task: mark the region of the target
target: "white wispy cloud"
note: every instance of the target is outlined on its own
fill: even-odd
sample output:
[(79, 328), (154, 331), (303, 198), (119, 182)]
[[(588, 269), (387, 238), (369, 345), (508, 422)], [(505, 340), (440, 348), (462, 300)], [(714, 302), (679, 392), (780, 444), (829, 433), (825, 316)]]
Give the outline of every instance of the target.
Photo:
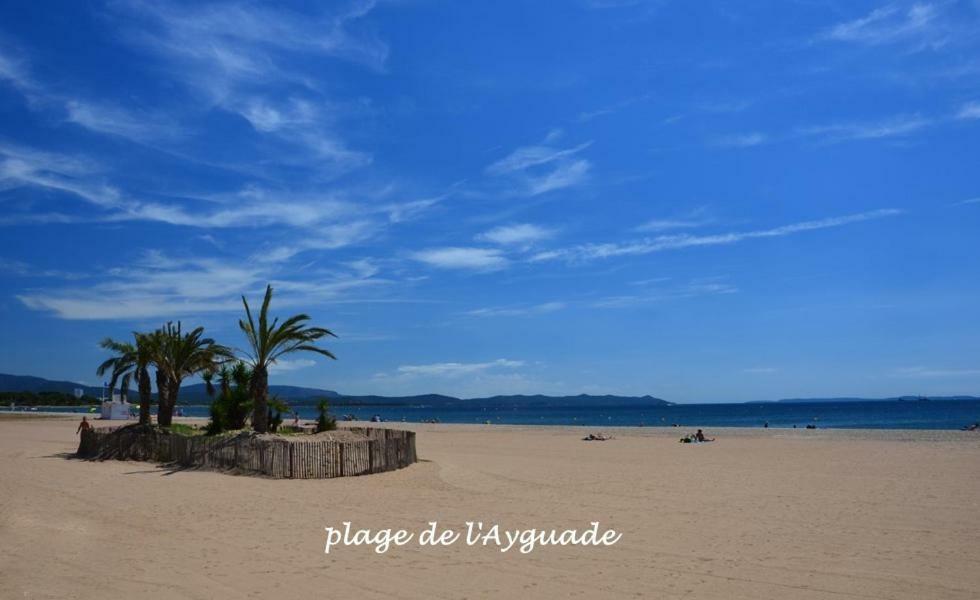
[(144, 144), (162, 140), (174, 140), (184, 136), (184, 132), (175, 115), (160, 111), (136, 110), (118, 105), (78, 98), (55, 90), (33, 75), (30, 63), (24, 54), (14, 60), (11, 52), (0, 49), (0, 81), (6, 80), (25, 97), (30, 108), (40, 111), (55, 110), (63, 120), (97, 133), (117, 136)]
[(973, 377), (980, 376), (980, 368), (939, 368), (919, 366), (896, 369), (892, 374), (899, 377), (920, 378), (944, 378)]
[(947, 41), (948, 32), (941, 14), (941, 5), (925, 3), (914, 3), (906, 8), (895, 4), (888, 5), (875, 9), (864, 16), (848, 21), (839, 23), (824, 31), (820, 37), (826, 40), (873, 45), (880, 45), (896, 43), (914, 43), (919, 48), (943, 46)]
[(43, 278), (50, 278), (66, 280), (70, 280), (85, 279), (84, 274), (54, 269), (40, 269), (22, 261), (0, 257), (0, 273), (9, 273), (20, 277)]
[(550, 135), (545, 144), (521, 147), (515, 150), (507, 156), (489, 165), (485, 170), (488, 175), (503, 177), (517, 181), (521, 187), (521, 193), (532, 196), (573, 186), (585, 181), (591, 168), (591, 161), (575, 156), (590, 146), (590, 141), (571, 148), (562, 149), (547, 145), (554, 138)]
[[(244, 118), (256, 131), (304, 151), (270, 155), (333, 175), (369, 165), (373, 157), (367, 152), (351, 149), (335, 128), (338, 105), (330, 100), (313, 70), (303, 70), (311, 58), (331, 58), (353, 62), (382, 73), (388, 53), (388, 46), (369, 31), (355, 27), (376, 6), (374, 1), (356, 1), (330, 14), (301, 14), (279, 6), (264, 6), (248, 3), (229, 3), (178, 5), (133, 1), (113, 5), (127, 17), (124, 39), (156, 55), (169, 70), (172, 76), (213, 105)], [(299, 56), (308, 60), (292, 60)]]
[(573, 186), (585, 181), (591, 168), (591, 163), (587, 160), (581, 159), (557, 165), (554, 169), (540, 176), (529, 176), (527, 180), (529, 193), (533, 196), (556, 190)]
[(835, 142), (853, 140), (867, 140), (906, 136), (919, 131), (935, 123), (935, 120), (916, 115), (901, 115), (882, 120), (872, 121), (853, 121), (800, 128), (799, 133), (804, 136), (818, 137), (826, 142)]
[(423, 199), (385, 204), (380, 208), (387, 214), (389, 222), (394, 223), (399, 223), (411, 220), (421, 215), (441, 202), (450, 196), (451, 192)]
[(279, 359), (270, 364), (269, 371), (270, 374), (276, 374), (290, 372), (315, 366), (317, 364), (315, 360), (309, 359), (293, 359), (289, 360), (285, 359)]
[(25, 61), (22, 57), (15, 56), (14, 52), (7, 48), (0, 47), (0, 81), (6, 82), (22, 92), (31, 92), (36, 88), (36, 84), (30, 74)]
[(592, 303), (591, 306), (595, 308), (631, 308), (671, 300), (707, 296), (733, 294), (738, 292), (738, 288), (734, 285), (726, 282), (711, 279), (707, 280), (694, 280), (684, 285), (655, 289), (642, 294), (634, 294), (604, 297)]
[(279, 306), (308, 305), (335, 300), (350, 292), (385, 283), (372, 272), (353, 266), (341, 266), (328, 273), (305, 271), (299, 280), (289, 269), (247, 258), (237, 260), (213, 258), (177, 258), (155, 251), (150, 251), (123, 267), (116, 267), (102, 273), (96, 282), (86, 286), (33, 289), (16, 295), (28, 308), (51, 313), (58, 318), (72, 320), (128, 320), (150, 318), (180, 318), (218, 312), (237, 311), (241, 306), (241, 295), (258, 296), (269, 281), (280, 293)]
[(370, 385), (382, 393), (395, 394), (440, 392), (465, 398), (498, 394), (539, 393), (543, 390), (549, 391), (564, 390), (564, 384), (539, 380), (528, 375), (530, 365), (520, 360), (502, 358), (483, 362), (446, 362), (399, 366), (390, 371), (375, 373), (370, 381)]
[(648, 100), (654, 96), (652, 93), (648, 93), (626, 98), (590, 111), (581, 112), (577, 117), (577, 121), (582, 122), (587, 122), (600, 117), (613, 114), (622, 110), (632, 105)]
[(309, 230), (298, 247), (323, 248), (335, 248), (366, 240), (389, 224), (405, 222), (417, 217), (436, 204), (438, 199), (395, 201), (373, 200), (369, 191), (344, 191), (308, 193), (248, 186), (236, 192), (192, 198), (198, 201), (182, 206), (174, 202), (145, 202), (132, 205), (107, 220), (148, 220), (193, 227), (216, 228), (244, 227), (248, 228), (276, 225)]
[(415, 260), (434, 267), (445, 269), (455, 269), (485, 271), (498, 270), (506, 267), (510, 263), (500, 250), (494, 249), (471, 247), (440, 247), (415, 252), (410, 256)]
[(490, 165), (486, 169), (487, 173), (494, 174), (506, 174), (525, 170), (532, 167), (552, 163), (576, 154), (589, 147), (590, 143), (585, 143), (569, 149), (558, 149), (546, 146), (530, 146), (518, 148), (506, 157)]
[(955, 116), (959, 119), (971, 120), (980, 119), (980, 102), (976, 101), (972, 101), (963, 105)]
[(114, 135), (141, 142), (154, 140), (173, 139), (184, 135), (181, 128), (170, 116), (140, 111), (127, 110), (116, 106), (73, 99), (64, 102), (68, 121), (99, 133)]
[(567, 303), (556, 301), (526, 306), (496, 307), (481, 308), (465, 312), (466, 316), (481, 317), (506, 317), (527, 316), (544, 314), (556, 312), (562, 310), (567, 307)]
[(380, 71), (384, 69), (389, 50), (388, 45), (366, 30), (353, 33), (352, 26), (372, 11), (376, 4), (373, 0), (357, 0), (347, 3), (347, 7), (330, 14), (301, 14), (281, 7), (227, 2), (182, 6), (134, 0), (121, 5), (131, 16), (148, 21), (151, 26), (130, 30), (127, 37), (167, 55), (184, 57), (191, 65), (213, 67), (216, 76), (252, 80), (289, 75), (281, 60), (287, 53), (316, 54), (338, 58), (361, 64)]
[(512, 369), (522, 367), (525, 363), (521, 361), (501, 358), (492, 361), (475, 363), (447, 362), (418, 365), (405, 365), (397, 367), (396, 372), (402, 375), (436, 376), (443, 377), (456, 377), (474, 374), (496, 369)]
[(862, 141), (909, 137), (925, 130), (943, 125), (948, 125), (951, 121), (980, 119), (980, 102), (970, 102), (961, 106), (957, 113), (927, 116), (919, 114), (901, 114), (877, 119), (851, 120), (804, 126), (777, 136), (757, 132), (716, 138), (713, 145), (720, 147), (742, 148), (800, 139), (813, 139), (820, 143), (831, 144), (850, 141)]
[(526, 247), (538, 242), (552, 238), (555, 234), (555, 230), (531, 224), (522, 223), (500, 226), (482, 233), (475, 238), (479, 241), (488, 242), (505, 246), (522, 246)]
[(675, 229), (682, 229), (697, 228), (705, 225), (708, 222), (697, 220), (669, 219), (653, 219), (642, 224), (633, 229), (636, 231), (645, 232), (654, 232)]
[(531, 262), (537, 262), (560, 259), (572, 261), (597, 259), (621, 256), (641, 255), (670, 250), (703, 246), (728, 245), (751, 239), (786, 236), (803, 232), (838, 227), (850, 224), (898, 215), (903, 211), (896, 209), (882, 209), (855, 214), (796, 223), (768, 229), (697, 236), (693, 235), (665, 235), (628, 242), (623, 242), (579, 245), (570, 248), (544, 251), (530, 257)]
[(734, 113), (741, 112), (752, 106), (753, 100), (737, 99), (735, 100), (718, 100), (702, 102), (697, 105), (698, 109), (704, 112), (713, 113)]
[(279, 159), (284, 165), (307, 166), (323, 165), (325, 161), (332, 165), (331, 174), (338, 174), (369, 165), (374, 161), (369, 152), (352, 149), (335, 131), (330, 118), (311, 101), (295, 98), (280, 99), (274, 96), (266, 98), (241, 98), (230, 93), (222, 103), (223, 108), (239, 114), (260, 134), (265, 134), (301, 149)]
[(393, 201), (388, 198), (392, 191), (385, 189), (378, 194), (363, 190), (324, 192), (314, 194), (247, 186), (237, 192), (188, 197), (145, 198), (105, 183), (106, 173), (103, 165), (91, 160), (0, 143), (0, 191), (27, 187), (67, 194), (98, 210), (80, 211), (76, 214), (50, 213), (34, 209), (29, 212), (8, 211), (0, 220), (0, 224), (88, 221), (109, 222), (151, 221), (177, 226), (212, 229), (227, 228), (253, 228), (275, 226), (298, 229), (304, 232), (291, 246), (290, 256), (305, 250), (338, 248), (367, 241), (385, 230), (390, 224), (408, 221), (421, 215), (440, 201), (441, 197), (418, 200)]
[(636, 286), (647, 286), (647, 285), (664, 283), (669, 281), (673, 278), (669, 277), (655, 277), (646, 279), (630, 281), (629, 284)]
[[(137, 1), (112, 4), (128, 15), (128, 40), (156, 54), (168, 67), (173, 80), (181, 83), (205, 102), (161, 102), (155, 107), (137, 107), (67, 95), (32, 77), (26, 58), (13, 59), (11, 52), (0, 49), (0, 80), (7, 80), (24, 95), (32, 109), (60, 111), (64, 120), (96, 133), (124, 138), (183, 160), (256, 175), (260, 166), (264, 172), (271, 166), (301, 168), (327, 179), (367, 166), (374, 160), (369, 152), (350, 148), (337, 129), (338, 118), (351, 112), (345, 104), (332, 101), (321, 89), (314, 74), (290, 71), (282, 65), (304, 64), (290, 59), (299, 53), (335, 57), (344, 56), (328, 38), (347, 39), (344, 27), (336, 25), (369, 13), (373, 3), (356, 3), (351, 10), (323, 21), (336, 24), (332, 28), (314, 32), (314, 18), (300, 31), (310, 43), (298, 42), (297, 31), (290, 31), (300, 20), (298, 14), (246, 5), (216, 4), (190, 10)], [(223, 165), (176, 149), (175, 143), (191, 135), (184, 121), (198, 119), (216, 106), (243, 118), (264, 141), (249, 147), (254, 156)], [(318, 35), (324, 38), (319, 45), (311, 40)], [(138, 30), (138, 23), (154, 25)], [(285, 53), (281, 63), (273, 58)]]
[(741, 148), (757, 146), (767, 143), (770, 139), (767, 134), (759, 132), (749, 132), (751, 133), (738, 134), (720, 137), (715, 141), (715, 145), (723, 147), (734, 147)]
[(100, 166), (91, 160), (66, 156), (7, 144), (0, 144), (0, 191), (25, 186), (48, 189), (73, 195), (92, 205), (108, 210), (121, 208), (125, 203), (119, 190), (100, 181), (102, 175)]

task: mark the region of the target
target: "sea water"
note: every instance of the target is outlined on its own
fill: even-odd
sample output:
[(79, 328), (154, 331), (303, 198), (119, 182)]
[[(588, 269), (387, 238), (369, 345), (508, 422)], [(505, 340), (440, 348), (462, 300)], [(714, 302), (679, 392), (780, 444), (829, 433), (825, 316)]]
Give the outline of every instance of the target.
[[(336, 416), (352, 415), (359, 420), (369, 420), (376, 415), (385, 421), (423, 422), (434, 420), (444, 423), (548, 425), (627, 426), (656, 426), (761, 427), (765, 425), (784, 428), (814, 426), (818, 428), (921, 429), (958, 429), (980, 421), (980, 400), (942, 400), (914, 401), (867, 401), (853, 402), (680, 404), (668, 406), (569, 406), (541, 404), (525, 405), (483, 405), (464, 402), (447, 406), (409, 405), (385, 406), (357, 406), (331, 405), (331, 413)], [(181, 406), (184, 416), (208, 417), (208, 406)], [(316, 407), (300, 404), (297, 409), (301, 419), (316, 418)], [(38, 409), (62, 412), (88, 412), (84, 407)], [(291, 415), (284, 415), (285, 423), (290, 421)]]

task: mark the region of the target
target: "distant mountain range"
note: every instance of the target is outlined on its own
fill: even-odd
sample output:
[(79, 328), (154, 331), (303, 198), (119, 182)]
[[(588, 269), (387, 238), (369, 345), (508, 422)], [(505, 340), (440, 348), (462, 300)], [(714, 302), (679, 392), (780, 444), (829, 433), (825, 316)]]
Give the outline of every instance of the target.
[[(315, 401), (324, 397), (334, 399), (339, 396), (338, 392), (323, 389), (284, 385), (269, 385), (270, 395), (278, 396), (282, 400), (293, 401), (304, 400)], [(210, 401), (204, 383), (181, 386), (179, 399), (183, 403), (206, 403)]]
[[(465, 399), (436, 394), (406, 396), (344, 395), (331, 390), (284, 385), (269, 385), (270, 394), (297, 405), (312, 404), (325, 397), (335, 406), (394, 406), (405, 405), (438, 407), (462, 403), (472, 403), (484, 406), (502, 405), (613, 406), (640, 406), (671, 405), (667, 401), (650, 396), (632, 397), (606, 395), (600, 396), (587, 395), (569, 396), (515, 395)], [(70, 393), (77, 388), (82, 388), (89, 395), (100, 397), (103, 389), (73, 382), (49, 380), (37, 377), (0, 374), (0, 391), (56, 391)], [(179, 398), (180, 404), (200, 404), (209, 402), (204, 383), (181, 386)], [(130, 398), (135, 399), (138, 392), (131, 386)]]
[(485, 406), (560, 406), (564, 407), (587, 406), (667, 406), (673, 403), (650, 396), (635, 397), (604, 395), (551, 396), (541, 395), (501, 395), (489, 397), (465, 399), (436, 394), (395, 397), (368, 395), (364, 396), (351, 396), (339, 395), (332, 403), (336, 405), (364, 405), (381, 406), (406, 405), (439, 407), (464, 403)]
[(59, 392), (71, 394), (78, 388), (83, 389), (86, 395), (101, 397), (101, 387), (94, 387), (68, 381), (60, 381), (50, 380), (38, 377), (0, 374), (0, 391), (19, 392)]
[[(4, 374), (0, 374), (0, 391), (23, 392), (28, 391), (32, 392), (53, 391), (67, 393), (73, 393), (75, 389), (83, 389), (85, 394), (96, 397), (102, 397), (102, 387), (95, 387), (75, 382), (50, 380), (38, 377)], [(311, 401), (322, 397), (337, 398), (338, 394), (334, 391), (286, 385), (270, 385), (270, 392), (285, 400), (296, 400), (307, 399)], [(181, 386), (179, 399), (181, 403), (205, 403), (209, 402), (204, 383)], [(137, 394), (135, 385), (131, 385), (129, 392), (131, 398), (135, 398)]]
[[(428, 406), (437, 407), (464, 403), (477, 404), (483, 406), (525, 406), (544, 405), (570, 407), (583, 406), (668, 406), (674, 404), (665, 400), (647, 395), (638, 397), (607, 395), (548, 396), (544, 395), (502, 395), (480, 398), (463, 399), (450, 396), (435, 394), (405, 396), (347, 395), (330, 390), (286, 385), (269, 385), (270, 394), (297, 405), (312, 404), (325, 397), (335, 406)], [(101, 397), (102, 388), (66, 381), (55, 381), (37, 377), (0, 374), (0, 391), (23, 392), (53, 391), (71, 393), (77, 388), (83, 389), (87, 395)], [(980, 400), (980, 397), (965, 395), (934, 397), (906, 396), (874, 399), (849, 397), (831, 398), (795, 398), (764, 402), (769, 403), (816, 403), (839, 402), (902, 401), (949, 401)], [(180, 404), (207, 404), (209, 400), (203, 383), (182, 386), (179, 398)], [(131, 399), (136, 399), (136, 390), (131, 387), (130, 394)]]

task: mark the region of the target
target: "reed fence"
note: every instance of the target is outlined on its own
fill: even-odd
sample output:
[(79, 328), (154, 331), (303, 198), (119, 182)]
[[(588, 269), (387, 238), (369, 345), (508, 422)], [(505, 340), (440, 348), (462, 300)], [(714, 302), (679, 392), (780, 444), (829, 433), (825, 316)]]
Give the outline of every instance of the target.
[(234, 436), (187, 436), (131, 427), (95, 428), (82, 431), (77, 456), (98, 461), (110, 459), (148, 461), (184, 466), (269, 476), (275, 478), (312, 479), (352, 476), (396, 470), (417, 462), (415, 432), (380, 428), (350, 428), (345, 430), (364, 435), (365, 439), (353, 441), (264, 439), (245, 433)]

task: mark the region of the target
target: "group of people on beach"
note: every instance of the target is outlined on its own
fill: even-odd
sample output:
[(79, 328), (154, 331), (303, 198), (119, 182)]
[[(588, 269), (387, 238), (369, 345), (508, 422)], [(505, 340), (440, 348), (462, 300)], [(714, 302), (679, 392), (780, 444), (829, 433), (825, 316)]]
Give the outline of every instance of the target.
[(702, 430), (698, 429), (696, 433), (692, 434), (683, 437), (678, 440), (682, 443), (698, 443), (711, 442), (715, 441), (715, 438), (708, 438), (704, 435)]
[[(693, 434), (689, 434), (679, 439), (679, 441), (683, 443), (698, 443), (711, 442), (715, 441), (715, 438), (707, 438), (701, 429), (699, 429)], [(584, 441), (605, 441), (614, 439), (612, 436), (601, 433), (591, 433), (581, 439)]]

